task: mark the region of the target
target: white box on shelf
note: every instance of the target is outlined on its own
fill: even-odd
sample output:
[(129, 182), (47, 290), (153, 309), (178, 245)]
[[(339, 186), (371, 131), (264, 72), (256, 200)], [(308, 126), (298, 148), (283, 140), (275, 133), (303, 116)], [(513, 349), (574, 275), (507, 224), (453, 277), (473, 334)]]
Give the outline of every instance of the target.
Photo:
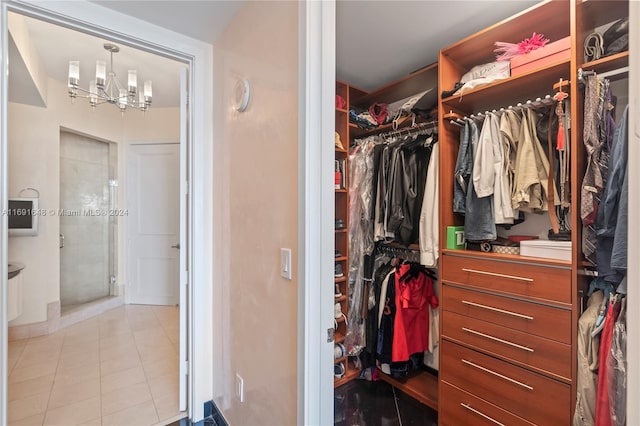
[(525, 256), (547, 258), (561, 260), (571, 261), (572, 245), (571, 241), (536, 240), (520, 241), (520, 255)]

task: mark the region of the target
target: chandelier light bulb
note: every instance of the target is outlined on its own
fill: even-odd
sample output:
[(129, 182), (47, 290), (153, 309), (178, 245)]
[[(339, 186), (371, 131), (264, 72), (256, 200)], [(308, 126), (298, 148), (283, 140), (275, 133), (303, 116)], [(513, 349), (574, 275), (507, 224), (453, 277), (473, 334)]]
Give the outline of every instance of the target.
[(96, 63), (96, 81), (97, 85), (100, 89), (105, 87), (106, 75), (106, 62), (101, 60), (97, 60)]
[(68, 87), (73, 87), (74, 88), (78, 86), (79, 84), (79, 69), (80, 65), (79, 61), (70, 61), (69, 63), (68, 82)]
[(92, 80), (90, 81), (89, 90), (90, 94), (89, 99), (90, 104), (93, 108), (97, 105), (98, 99), (98, 90), (96, 80)]
[(144, 91), (145, 101), (148, 106), (151, 102), (152, 98), (152, 81), (148, 80), (144, 82)]
[(137, 91), (137, 71), (135, 70), (128, 70), (128, 91), (131, 96), (135, 95)]

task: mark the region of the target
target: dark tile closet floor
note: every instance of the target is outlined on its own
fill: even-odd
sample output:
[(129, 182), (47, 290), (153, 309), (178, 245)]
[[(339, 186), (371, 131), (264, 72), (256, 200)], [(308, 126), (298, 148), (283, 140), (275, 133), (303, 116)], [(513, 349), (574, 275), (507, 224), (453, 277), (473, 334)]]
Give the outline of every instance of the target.
[(354, 380), (344, 385), (335, 389), (335, 420), (333, 424), (343, 426), (425, 426), (437, 426), (437, 412), (424, 405), (391, 385), (382, 381), (370, 382), (363, 380)]

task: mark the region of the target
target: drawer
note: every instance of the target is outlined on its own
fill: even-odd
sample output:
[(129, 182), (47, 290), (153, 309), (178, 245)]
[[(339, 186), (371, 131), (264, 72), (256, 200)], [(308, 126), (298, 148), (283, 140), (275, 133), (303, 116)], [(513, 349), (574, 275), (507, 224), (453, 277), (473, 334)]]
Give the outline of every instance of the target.
[(519, 262), (514, 262), (497, 259), (486, 259), (455, 255), (445, 253), (443, 256), (442, 281), (482, 289), (486, 289), (507, 294), (522, 296), (543, 301), (547, 301), (571, 305), (571, 284), (570, 269)]
[(570, 386), (525, 369), (464, 347), (444, 339), (441, 342), (441, 352), (440, 379), (468, 392), (515, 415), (540, 425), (566, 425), (570, 423), (570, 415), (571, 397)]
[(440, 394), (438, 412), (439, 425), (444, 426), (459, 426), (463, 425), (492, 426), (500, 425), (509, 426), (529, 426), (533, 424), (498, 407), (474, 396), (460, 389), (445, 382), (441, 382), (440, 387)]
[(548, 306), (471, 290), (449, 285), (442, 285), (441, 307), (443, 311), (447, 310), (511, 328), (530, 334), (569, 344), (571, 343), (571, 311)]
[(448, 311), (442, 311), (442, 336), (448, 338), (499, 357), (509, 359), (567, 379), (571, 378), (571, 349), (570, 345), (554, 341), (502, 326), (462, 315)]

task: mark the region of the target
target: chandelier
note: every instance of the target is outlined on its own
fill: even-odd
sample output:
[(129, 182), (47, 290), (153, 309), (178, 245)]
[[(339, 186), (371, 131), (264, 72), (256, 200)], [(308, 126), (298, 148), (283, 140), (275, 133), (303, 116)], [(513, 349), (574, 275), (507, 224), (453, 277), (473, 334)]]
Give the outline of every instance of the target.
[(79, 73), (80, 61), (69, 61), (68, 86), (68, 93), (73, 102), (76, 97), (87, 98), (92, 108), (104, 103), (109, 103), (115, 105), (124, 113), (127, 108), (134, 108), (144, 112), (150, 107), (152, 99), (152, 82), (148, 80), (144, 82), (143, 91), (139, 91), (137, 85), (137, 70), (128, 70), (128, 80), (126, 88), (120, 83), (113, 69), (113, 54), (119, 52), (119, 47), (110, 43), (104, 43), (103, 48), (110, 52), (110, 62), (108, 72), (106, 68), (106, 61), (96, 60), (96, 73), (95, 80), (90, 80), (89, 90), (84, 89), (79, 86)]

